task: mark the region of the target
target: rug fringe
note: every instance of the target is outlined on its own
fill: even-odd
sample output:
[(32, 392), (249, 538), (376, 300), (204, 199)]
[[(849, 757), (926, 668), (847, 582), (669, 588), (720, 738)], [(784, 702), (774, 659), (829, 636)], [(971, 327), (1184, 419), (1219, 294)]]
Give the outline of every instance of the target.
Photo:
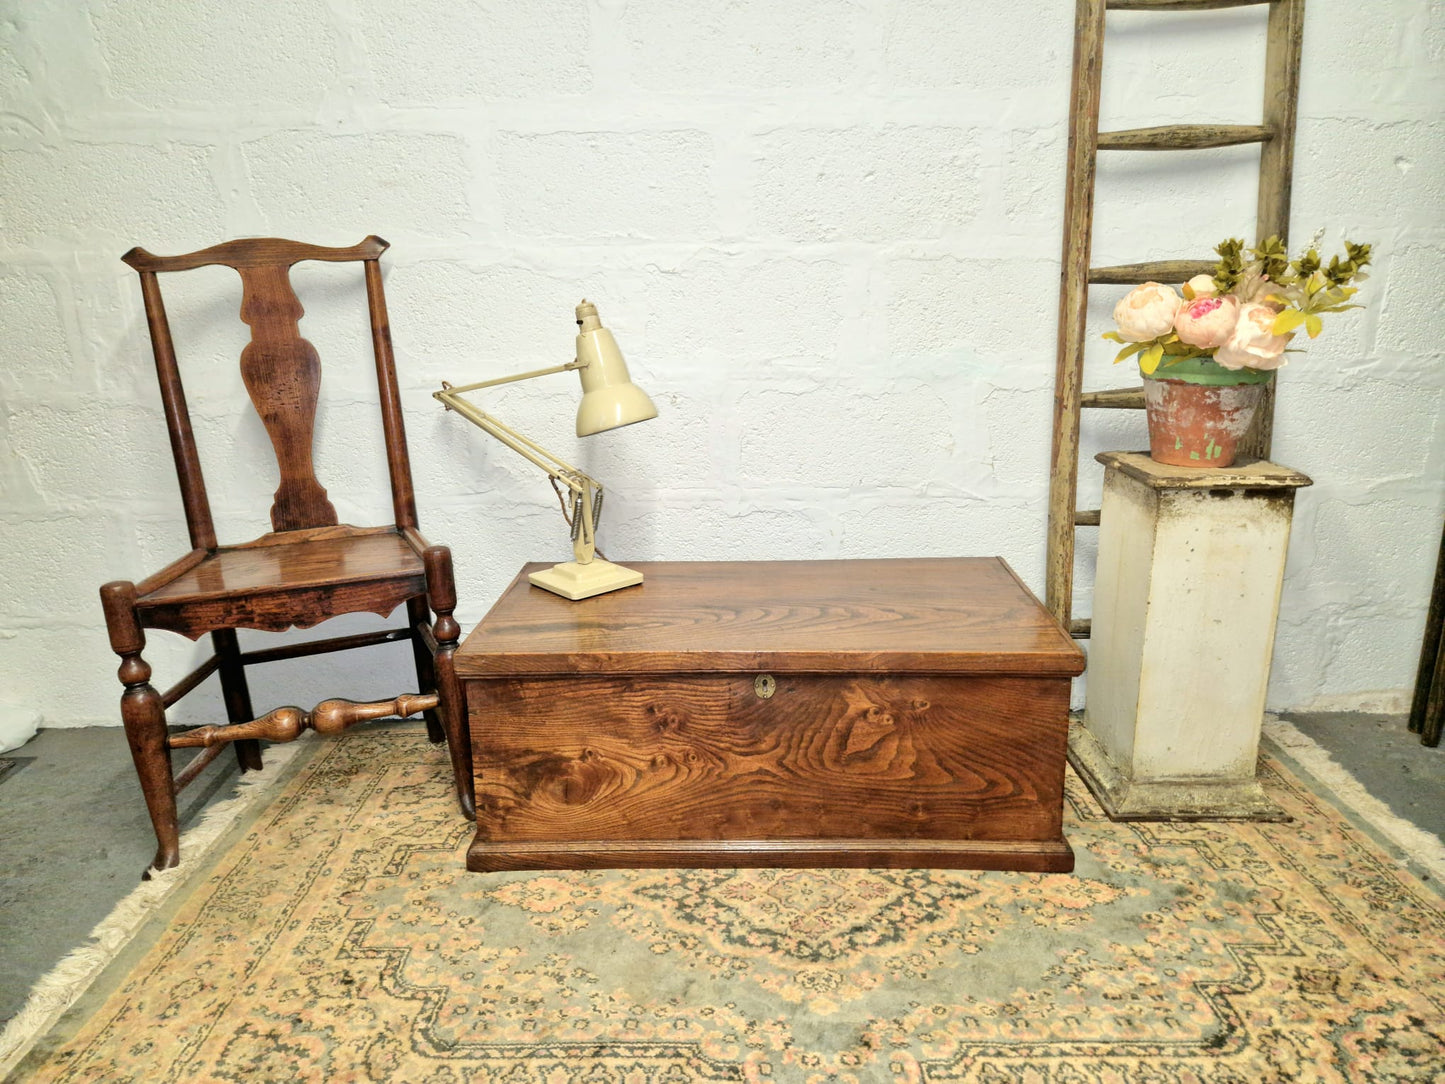
[(65, 956), (33, 985), (23, 1006), (0, 1032), (0, 1079), (4, 1079), (65, 1011), (73, 1005), (167, 899), (188, 880), (234, 823), (262, 799), (301, 749), (294, 745), (269, 746), (264, 770), (241, 775), (235, 795), (208, 808), (180, 838), (181, 862), (176, 868), (156, 872), (125, 897), (90, 932), (88, 942)]
[(1264, 734), (1330, 790), (1332, 794), (1399, 848), (1414, 862), (1427, 871), (1440, 884), (1445, 884), (1445, 841), (1392, 812), (1386, 804), (1369, 793), (1352, 774), (1340, 765), (1326, 749), (1291, 724), (1276, 716), (1266, 714), (1263, 729)]

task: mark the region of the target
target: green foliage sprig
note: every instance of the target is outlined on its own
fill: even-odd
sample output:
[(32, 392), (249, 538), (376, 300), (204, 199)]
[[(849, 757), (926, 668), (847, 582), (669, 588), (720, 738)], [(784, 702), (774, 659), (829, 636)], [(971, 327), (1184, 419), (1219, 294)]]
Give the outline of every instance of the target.
[[(1287, 334), (1303, 326), (1311, 340), (1319, 335), (1323, 326), (1320, 314), (1341, 312), (1363, 306), (1348, 303), (1358, 292), (1358, 287), (1353, 285), (1369, 277), (1362, 271), (1371, 261), (1371, 245), (1345, 241), (1345, 260), (1335, 255), (1328, 266), (1322, 268), (1320, 255), (1313, 247), (1270, 277), (1272, 284), (1265, 297), (1266, 302), (1281, 307), (1273, 328), (1274, 335)], [(1267, 255), (1256, 249), (1253, 254), (1267, 266), (1272, 266)], [(1271, 238), (1266, 247), (1272, 242), (1282, 251), (1277, 238)]]
[(1244, 243), (1242, 239), (1230, 238), (1218, 245), (1215, 251), (1221, 258), (1215, 269), (1213, 277), (1217, 291), (1222, 295), (1233, 292), (1233, 288), (1242, 278), (1245, 272)]

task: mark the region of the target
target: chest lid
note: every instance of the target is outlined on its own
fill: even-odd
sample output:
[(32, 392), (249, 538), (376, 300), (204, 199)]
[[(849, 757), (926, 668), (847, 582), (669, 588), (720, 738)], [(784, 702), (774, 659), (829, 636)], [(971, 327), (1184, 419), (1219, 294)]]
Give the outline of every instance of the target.
[(465, 679), (579, 673), (753, 672), (826, 673), (892, 672), (915, 673), (1074, 675), (1084, 670), (1084, 654), (1001, 558), (964, 558), (751, 562), (628, 562), (646, 577), (641, 585), (574, 602), (528, 584), (526, 575), (546, 565), (527, 565), (468, 637), (455, 657), (457, 674)]

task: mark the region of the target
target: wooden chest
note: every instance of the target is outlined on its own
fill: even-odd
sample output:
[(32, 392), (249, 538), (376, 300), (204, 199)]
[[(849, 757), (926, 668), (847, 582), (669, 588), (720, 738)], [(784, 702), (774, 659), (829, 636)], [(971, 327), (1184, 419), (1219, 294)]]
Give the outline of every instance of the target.
[(467, 856), (469, 870), (647, 866), (923, 866), (1060, 871), (1072, 870), (1074, 856), (1060, 829), (1070, 681), (1085, 665), (1079, 648), (999, 558), (719, 563), (636, 563), (644, 584), (574, 603), (527, 584), (525, 568), (455, 656), (466, 695), (476, 778), (477, 834)]

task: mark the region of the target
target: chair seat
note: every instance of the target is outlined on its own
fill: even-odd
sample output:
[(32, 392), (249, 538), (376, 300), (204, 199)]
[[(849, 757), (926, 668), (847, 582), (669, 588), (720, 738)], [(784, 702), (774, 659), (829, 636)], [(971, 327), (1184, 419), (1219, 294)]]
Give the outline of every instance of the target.
[(279, 631), (294, 627), (309, 627), (338, 614), (365, 611), (386, 615), (408, 599), (426, 593), (424, 562), (398, 532), (385, 530), (283, 541), (285, 535), (270, 535), (255, 543), (218, 549), (136, 599), (143, 626), (173, 630), (194, 639), (215, 628), (240, 627)]

